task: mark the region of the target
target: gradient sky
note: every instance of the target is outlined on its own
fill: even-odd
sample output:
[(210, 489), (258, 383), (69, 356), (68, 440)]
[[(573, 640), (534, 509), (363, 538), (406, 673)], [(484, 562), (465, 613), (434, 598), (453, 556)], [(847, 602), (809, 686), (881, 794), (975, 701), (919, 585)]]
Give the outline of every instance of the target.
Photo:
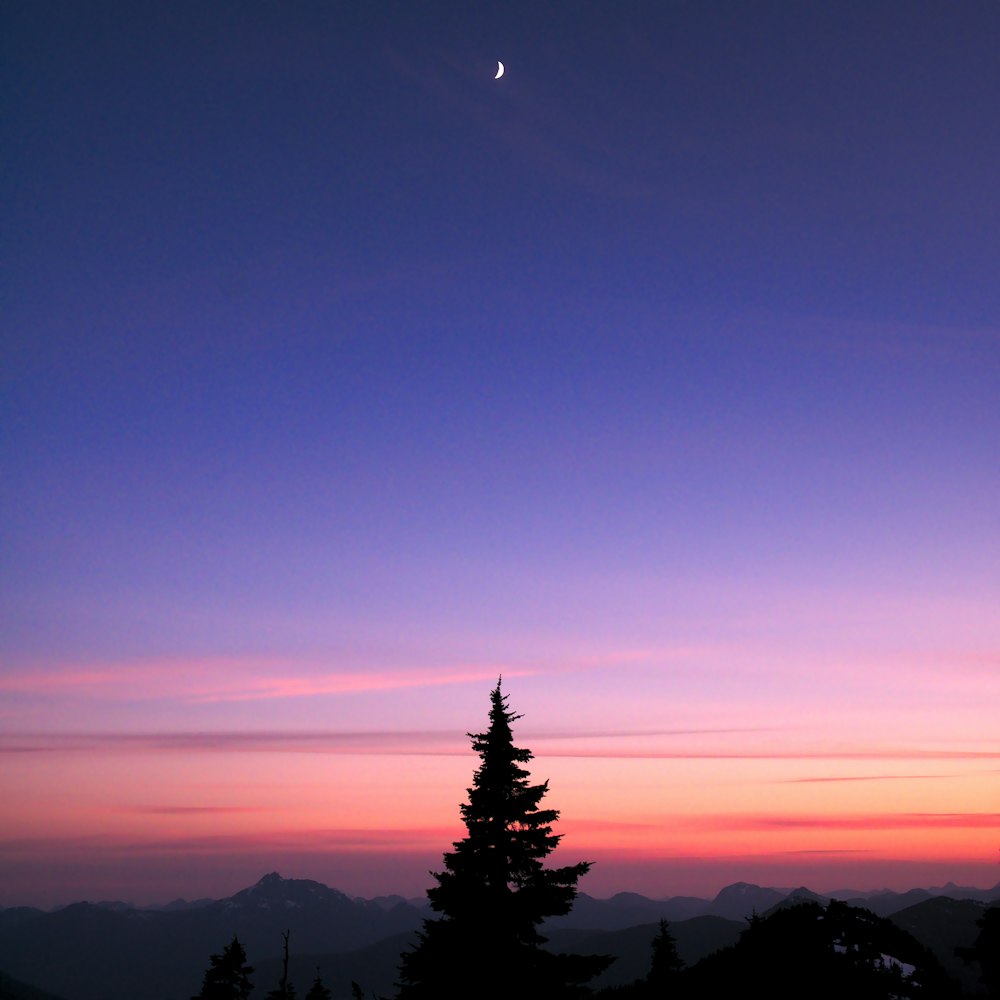
[(691, 3), (53, 2), (3, 5), (3, 257), (0, 628), (0, 905), (124, 897), (141, 903), (233, 893), (273, 869), (361, 894), (422, 892), (460, 828), (458, 809), (476, 762), (464, 733), (482, 728), (499, 673), (560, 821), (562, 863), (594, 859), (584, 892), (709, 895), (735, 879), (820, 889), (1000, 882), (1000, 4), (983, 2)]

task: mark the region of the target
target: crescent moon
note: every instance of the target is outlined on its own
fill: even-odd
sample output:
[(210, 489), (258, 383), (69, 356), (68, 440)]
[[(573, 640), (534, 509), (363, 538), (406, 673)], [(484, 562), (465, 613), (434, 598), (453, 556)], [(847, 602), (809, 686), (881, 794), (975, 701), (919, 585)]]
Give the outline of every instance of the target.
[(496, 74), (494, 79), (498, 79), (504, 75), (505, 69), (504, 64), (498, 60), (498, 66)]

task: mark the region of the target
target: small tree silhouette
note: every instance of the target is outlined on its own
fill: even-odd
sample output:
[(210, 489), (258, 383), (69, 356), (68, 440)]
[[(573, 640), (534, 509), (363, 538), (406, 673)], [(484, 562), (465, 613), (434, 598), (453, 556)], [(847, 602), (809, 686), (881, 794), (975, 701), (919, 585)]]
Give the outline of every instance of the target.
[(267, 994), (265, 1000), (295, 1000), (295, 988), (288, 980), (289, 946), (290, 929), (282, 934), (283, 940), (283, 973), (278, 986)]
[(332, 993), (324, 984), (320, 976), (319, 968), (317, 966), (316, 976), (308, 992), (305, 996), (305, 1000), (332, 1000)]
[(521, 717), (508, 710), (499, 682), (491, 694), (490, 726), (485, 733), (468, 734), (481, 760), (461, 813), (468, 832), (444, 857), (444, 871), (433, 875), (438, 884), (427, 892), (432, 907), (442, 918), (426, 921), (416, 949), (402, 956), (399, 1000), (475, 997), (480, 1000), (543, 995), (548, 999), (588, 995), (584, 984), (612, 961), (605, 957), (557, 955), (540, 948), (545, 941), (536, 927), (547, 916), (568, 913), (576, 895), (576, 881), (591, 868), (588, 862), (548, 870), (542, 863), (562, 838), (551, 831), (559, 812), (538, 807), (549, 784), (529, 784), (529, 772), (520, 766), (533, 758), (531, 751), (514, 746), (510, 723)]
[(235, 935), (233, 941), (225, 947), (222, 954), (210, 955), (210, 966), (205, 973), (201, 991), (190, 1000), (248, 1000), (253, 987), (250, 977), (254, 969), (246, 964), (246, 953)]
[(676, 985), (683, 963), (678, 954), (674, 937), (671, 933), (666, 918), (659, 921), (659, 929), (651, 944), (652, 951), (651, 966), (645, 982), (655, 996), (666, 996), (671, 987)]

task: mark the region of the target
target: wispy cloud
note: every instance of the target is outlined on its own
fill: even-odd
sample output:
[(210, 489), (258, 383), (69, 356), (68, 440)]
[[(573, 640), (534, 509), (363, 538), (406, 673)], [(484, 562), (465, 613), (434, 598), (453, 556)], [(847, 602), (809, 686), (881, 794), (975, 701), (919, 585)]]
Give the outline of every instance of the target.
[(453, 665), (415, 670), (381, 669), (348, 670), (317, 664), (268, 659), (209, 658), (194, 660), (120, 663), (88, 668), (58, 665), (12, 672), (0, 677), (0, 693), (49, 697), (91, 698), (115, 701), (140, 701), (168, 699), (189, 703), (230, 702), (396, 691), (402, 689), (495, 681), (500, 672), (509, 677), (534, 675), (536, 669), (502, 663)]
[(929, 780), (952, 779), (965, 776), (973, 772), (964, 773), (934, 774), (906, 774), (848, 775), (807, 777), (779, 779), (774, 783), (791, 784), (885, 781)]
[(89, 733), (69, 734), (47, 733), (25, 734), (0, 734), (0, 753), (64, 752), (98, 751), (102, 750), (152, 752), (160, 751), (210, 753), (214, 752), (319, 753), (373, 753), (377, 754), (454, 753), (468, 752), (468, 741), (464, 733), (435, 731), (307, 732), (276, 731), (272, 732), (210, 732), (129, 734), (115, 733)]
[(785, 830), (858, 831), (937, 829), (1000, 829), (1000, 813), (894, 813), (840, 816), (818, 815), (760, 815), (702, 816), (671, 820), (676, 825), (688, 824), (704, 830), (727, 831), (770, 831)]
[[(532, 744), (538, 758), (560, 758), (644, 760), (919, 761), (1000, 760), (1000, 749), (994, 744), (956, 748), (952, 747), (790, 746), (775, 742), (769, 746), (759, 747), (757, 738), (764, 729), (685, 728), (645, 730), (640, 733), (623, 730), (536, 732), (520, 742)], [(95, 732), (90, 733), (34, 732), (0, 734), (0, 753), (29, 753), (98, 751), (224, 753), (241, 752), (278, 753), (467, 755), (471, 752), (465, 730), (311, 730), (153, 732), (139, 733)], [(948, 777), (952, 775), (884, 775), (874, 776), (845, 776), (787, 779), (793, 782), (870, 780)], [(731, 737), (752, 736), (745, 746)], [(648, 745), (626, 745), (637, 741), (648, 741)]]
[[(152, 751), (301, 753), (444, 754), (467, 754), (471, 752), (465, 730), (433, 730), (307, 731), (302, 730), (161, 732), (139, 733), (62, 733), (48, 732), (0, 734), (0, 753), (18, 753), (115, 750)], [(613, 740), (650, 739), (757, 732), (757, 730), (703, 729), (684, 728), (633, 731), (621, 730), (539, 732), (527, 734), (525, 742), (544, 747), (548, 741)], [(539, 751), (546, 756), (575, 756), (557, 749)], [(606, 753), (597, 750), (584, 756), (631, 756), (613, 751)]]
[[(338, 673), (294, 676), (272, 676), (255, 679), (250, 684), (222, 690), (206, 690), (195, 694), (191, 697), (196, 701), (247, 700), (312, 697), (317, 695), (346, 694), (378, 691), (389, 691), (415, 687), (439, 686), (496, 680), (498, 667), (490, 666), (429, 673), (414, 673), (398, 671), (351, 674)], [(524, 675), (531, 672), (508, 670), (509, 674)]]
[(775, 856), (827, 856), (838, 857), (844, 855), (872, 855), (876, 853), (873, 849), (848, 849), (840, 848), (838, 849), (808, 849), (792, 850), (781, 852), (775, 852)]
[(547, 757), (567, 757), (625, 759), (678, 760), (814, 760), (844, 761), (849, 760), (867, 761), (890, 760), (985, 760), (1000, 759), (1000, 750), (989, 747), (962, 750), (908, 747), (889, 748), (825, 749), (821, 748), (727, 749), (625, 749), (617, 751), (612, 748), (588, 749), (555, 748), (546, 751)]
[[(502, 84), (493, 84), (491, 66), (470, 64), (464, 54), (439, 52), (433, 61), (416, 61), (400, 49), (389, 51), (390, 64), (410, 85), (421, 89), (434, 101), (450, 107), (467, 122), (468, 128), (485, 129), (492, 141), (555, 180), (616, 200), (681, 197), (662, 185), (662, 161), (644, 145), (640, 149), (623, 142), (612, 166), (607, 166), (606, 145), (631, 131), (625, 119), (631, 119), (631, 129), (641, 127), (641, 121), (597, 86), (556, 48), (548, 53), (546, 75), (530, 74), (525, 67), (510, 67)], [(604, 130), (596, 135), (591, 121), (584, 121), (579, 111), (584, 108), (603, 122)], [(674, 134), (676, 148), (690, 148), (691, 136)]]
[(262, 813), (272, 811), (264, 807), (238, 806), (189, 806), (165, 805), (163, 806), (142, 806), (126, 807), (125, 812), (143, 815), (186, 816), (219, 815), (232, 815)]
[(138, 838), (133, 834), (111, 834), (0, 839), (0, 854), (8, 857), (40, 855), (57, 856), (82, 852), (97, 857), (107, 854), (121, 856), (158, 856), (177, 853), (210, 854), (255, 853), (264, 850), (307, 852), (330, 850), (370, 851), (445, 848), (460, 835), (459, 827), (435, 827), (391, 828), (326, 828), (299, 830), (274, 829), (237, 833), (165, 836)]
[(562, 827), (577, 832), (590, 834), (597, 833), (611, 833), (615, 834), (642, 833), (663, 829), (663, 819), (644, 821), (621, 821), (587, 818), (580, 818), (572, 817), (562, 822)]
[[(993, 352), (1000, 341), (1000, 331), (992, 327), (966, 327), (934, 325), (923, 323), (901, 323), (855, 320), (846, 325), (842, 319), (823, 316), (803, 317), (796, 327), (796, 338), (787, 340), (789, 345), (801, 348), (803, 342), (812, 349), (823, 348), (831, 352), (856, 354), (901, 360), (917, 357), (936, 358), (954, 358), (957, 352)], [(768, 323), (769, 334), (782, 318), (774, 315), (758, 319)]]

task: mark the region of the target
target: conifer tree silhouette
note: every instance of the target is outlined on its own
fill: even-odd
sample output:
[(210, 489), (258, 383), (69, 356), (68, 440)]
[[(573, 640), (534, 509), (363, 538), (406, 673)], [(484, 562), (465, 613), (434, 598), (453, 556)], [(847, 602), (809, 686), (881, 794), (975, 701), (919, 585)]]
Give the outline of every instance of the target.
[(246, 953), (235, 935), (233, 941), (223, 949), (222, 954), (210, 955), (210, 967), (205, 973), (201, 991), (190, 1000), (247, 1000), (253, 988), (250, 976), (254, 969), (246, 964)]
[(670, 931), (667, 920), (661, 918), (658, 931), (651, 944), (652, 954), (650, 970), (646, 978), (646, 983), (652, 995), (666, 997), (671, 986), (676, 985), (683, 963), (677, 951), (675, 939)]
[(316, 976), (309, 990), (305, 996), (305, 1000), (332, 1000), (332, 994), (322, 981), (318, 967), (317, 966)]
[(444, 855), (444, 872), (432, 873), (438, 884), (427, 891), (431, 906), (442, 917), (426, 921), (416, 949), (401, 956), (399, 1000), (475, 997), (485, 1000), (544, 998), (554, 1000), (589, 995), (584, 984), (612, 961), (604, 956), (557, 955), (540, 948), (545, 941), (536, 927), (546, 917), (568, 913), (575, 898), (577, 880), (590, 869), (589, 861), (547, 870), (542, 863), (562, 839), (551, 830), (560, 813), (539, 807), (549, 783), (529, 784), (529, 772), (521, 766), (533, 758), (531, 751), (514, 746), (511, 724), (521, 717), (509, 711), (499, 681), (491, 696), (488, 731), (468, 734), (481, 760), (461, 812), (468, 834)]
[(972, 947), (959, 947), (955, 949), (956, 954), (966, 962), (978, 962), (981, 970), (980, 979), (990, 1000), (1000, 1000), (1000, 907), (995, 906), (986, 910), (978, 921), (979, 933)]

